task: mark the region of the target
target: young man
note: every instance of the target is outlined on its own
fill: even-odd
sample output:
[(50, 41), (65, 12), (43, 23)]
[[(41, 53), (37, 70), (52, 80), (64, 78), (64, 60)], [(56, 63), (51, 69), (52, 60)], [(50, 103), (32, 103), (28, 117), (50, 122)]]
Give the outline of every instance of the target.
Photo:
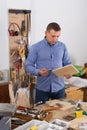
[[(59, 25), (57, 23), (54, 22), (50, 23), (49, 23), (47, 27), (45, 32), (45, 36), (43, 40), (40, 41), (35, 44), (32, 45), (29, 51), (29, 54), (27, 58), (25, 68), (26, 66), (26, 71), (32, 74), (37, 76), (37, 83), (36, 88), (35, 103), (42, 101), (44, 102), (50, 99), (55, 99), (64, 98), (65, 96), (65, 91), (64, 78), (60, 78), (55, 75), (52, 71), (54, 69), (59, 68), (66, 65), (71, 64), (70, 58), (66, 47), (65, 44), (59, 41), (58, 40), (61, 33), (61, 29)], [(70, 75), (66, 75), (66, 78), (70, 78)]]

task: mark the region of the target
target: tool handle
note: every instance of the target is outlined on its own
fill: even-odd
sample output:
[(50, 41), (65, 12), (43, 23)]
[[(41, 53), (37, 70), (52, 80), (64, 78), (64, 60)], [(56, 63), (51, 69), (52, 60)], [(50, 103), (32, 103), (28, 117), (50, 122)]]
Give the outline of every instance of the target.
[(55, 106), (51, 107), (44, 109), (45, 113), (46, 112), (59, 109), (62, 107), (60, 106)]

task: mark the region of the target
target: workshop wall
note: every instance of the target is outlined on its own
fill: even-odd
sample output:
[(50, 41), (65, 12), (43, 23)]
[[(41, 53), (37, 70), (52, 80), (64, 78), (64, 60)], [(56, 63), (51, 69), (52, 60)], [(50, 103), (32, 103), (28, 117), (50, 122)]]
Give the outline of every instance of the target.
[(32, 12), (32, 26), (33, 24), (31, 31), (32, 29), (32, 38), (31, 38), (33, 43), (43, 38), (44, 36), (45, 27), (46, 27), (48, 23), (53, 21), (57, 22), (61, 25), (62, 31), (61, 36), (59, 39), (66, 43), (67, 46), (72, 59), (73, 63), (79, 65), (83, 65), (86, 61), (87, 63), (87, 55), (86, 57), (87, 49), (86, 51), (87, 45), (87, 12), (87, 0), (43, 0), (45, 1), (39, 0), (33, 0)]
[(7, 7), (7, 1), (4, 0), (0, 2), (0, 70), (3, 69), (8, 69), (9, 67), (9, 53), (8, 38), (8, 32), (7, 29), (8, 31), (8, 27), (7, 24), (8, 26), (8, 22)]
[(87, 0), (45, 0), (44, 1), (40, 0), (24, 0), (20, 1), (16, 0), (2, 0), (4, 1), (0, 2), (0, 46), (0, 69), (8, 69), (9, 67), (9, 48), (8, 29), (8, 9), (26, 9), (31, 10), (31, 44), (33, 44), (38, 41), (42, 39), (44, 36), (44, 32), (46, 27), (49, 22), (53, 22), (53, 21), (57, 22), (61, 25), (62, 31), (62, 33), (60, 39), (61, 40), (66, 43), (67, 46), (73, 62), (75, 64), (83, 65), (87, 60), (86, 52), (87, 44), (86, 45), (87, 39), (86, 37), (87, 33), (87, 24), (86, 26), (87, 20), (87, 13), (86, 15), (87, 9)]
[(8, 28), (9, 24), (8, 13), (8, 9), (20, 9), (31, 10), (31, 0), (25, 0), (27, 1), (23, 0), (21, 1), (15, 0), (4, 0), (0, 2), (0, 70), (3, 69), (9, 69), (9, 37)]

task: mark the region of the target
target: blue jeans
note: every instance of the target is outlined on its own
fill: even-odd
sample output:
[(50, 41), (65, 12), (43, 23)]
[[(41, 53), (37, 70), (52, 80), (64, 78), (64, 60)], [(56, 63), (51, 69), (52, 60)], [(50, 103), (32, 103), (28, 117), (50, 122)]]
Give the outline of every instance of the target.
[(54, 99), (65, 98), (65, 88), (64, 88), (62, 89), (61, 90), (57, 92), (52, 92), (54, 93), (50, 92), (46, 92), (36, 89), (35, 102), (36, 103), (42, 101), (44, 104), (46, 100), (47, 102), (49, 99), (53, 100)]

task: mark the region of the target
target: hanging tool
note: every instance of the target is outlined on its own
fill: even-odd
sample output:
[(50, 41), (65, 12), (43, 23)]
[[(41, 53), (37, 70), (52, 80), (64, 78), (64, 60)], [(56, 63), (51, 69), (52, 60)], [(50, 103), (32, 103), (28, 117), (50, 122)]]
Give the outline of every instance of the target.
[(27, 37), (27, 34), (25, 22), (26, 20), (25, 21), (25, 16), (26, 12), (24, 10), (24, 19), (21, 24), (21, 32), (22, 36)]

